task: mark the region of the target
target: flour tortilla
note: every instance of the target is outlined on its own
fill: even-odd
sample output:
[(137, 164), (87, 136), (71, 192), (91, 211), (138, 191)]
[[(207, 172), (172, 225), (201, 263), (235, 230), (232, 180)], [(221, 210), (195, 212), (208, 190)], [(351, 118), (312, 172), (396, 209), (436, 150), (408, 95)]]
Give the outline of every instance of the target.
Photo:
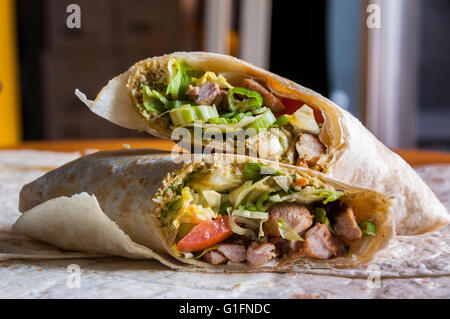
[(171, 130), (154, 118), (146, 119), (138, 113), (132, 102), (127, 84), (132, 83), (145, 71), (157, 65), (164, 65), (171, 58), (181, 59), (198, 69), (213, 71), (222, 74), (234, 85), (244, 78), (251, 77), (261, 80), (278, 96), (299, 100), (322, 111), (325, 121), (319, 138), (327, 147), (327, 154), (318, 162), (324, 169), (325, 174), (353, 185), (360, 185), (396, 197), (392, 201), (396, 224), (396, 232), (401, 235), (414, 235), (436, 230), (448, 224), (450, 220), (449, 214), (430, 189), (406, 162), (376, 139), (362, 124), (358, 119), (329, 100), (315, 92), (300, 85), (231, 56), (202, 52), (177, 52), (172, 54), (151, 58), (138, 62), (126, 72), (112, 79), (102, 90), (93, 102), (77, 89), (75, 94), (95, 113), (113, 123), (128, 128), (146, 132), (158, 137), (171, 139)]
[[(205, 262), (190, 260), (173, 256), (170, 244), (161, 227), (158, 216), (164, 202), (158, 201), (157, 198), (171, 199), (165, 195), (176, 178), (183, 178), (198, 162), (187, 164), (176, 164), (169, 155), (150, 154), (147, 150), (126, 150), (99, 152), (74, 161), (46, 174), (38, 179), (24, 186), (20, 195), (19, 210), (24, 213), (13, 226), (13, 231), (67, 250), (98, 254), (123, 256), (129, 258), (155, 258), (170, 267), (196, 270), (201, 269), (212, 271), (277, 271), (282, 263), (274, 262), (258, 267), (241, 264), (231, 264), (214, 266)], [(305, 257), (294, 261), (293, 267), (297, 269), (335, 267), (343, 268), (362, 265), (370, 261), (378, 251), (386, 247), (394, 235), (394, 221), (388, 198), (383, 194), (342, 183), (312, 170), (255, 159), (251, 159), (279, 169), (296, 170), (308, 178), (315, 178), (326, 184), (345, 191), (347, 195), (343, 199), (352, 205), (356, 215), (372, 220), (377, 224), (377, 237), (367, 236), (352, 249), (352, 257), (342, 257), (329, 260), (313, 260)], [(248, 157), (236, 155), (225, 156), (217, 154), (203, 158), (204, 161), (235, 160), (248, 161)], [(162, 198), (154, 196), (155, 202), (151, 200), (156, 192), (163, 194)]]

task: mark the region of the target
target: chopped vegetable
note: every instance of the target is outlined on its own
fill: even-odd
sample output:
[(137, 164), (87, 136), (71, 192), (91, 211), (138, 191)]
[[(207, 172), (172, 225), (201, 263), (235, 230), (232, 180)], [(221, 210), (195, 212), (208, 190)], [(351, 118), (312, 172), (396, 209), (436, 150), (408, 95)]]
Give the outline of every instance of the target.
[(232, 203), (233, 207), (238, 207), (248, 194), (264, 184), (265, 181), (271, 177), (269, 176), (268, 176), (253, 184), (251, 180), (246, 182), (240, 187), (231, 192), (229, 195), (230, 202)]
[(247, 228), (240, 227), (236, 222), (234, 217), (231, 217), (229, 220), (229, 224), (232, 231), (232, 232), (237, 234), (240, 235), (246, 236), (253, 240), (256, 240), (258, 236), (256, 235), (255, 231)]
[(233, 210), (232, 214), (232, 218), (234, 222), (239, 222), (248, 226), (258, 231), (258, 238), (263, 237), (264, 235), (263, 227), (263, 223), (267, 221), (269, 217), (268, 213), (258, 211), (254, 211), (244, 210), (238, 209), (240, 210)]
[(186, 105), (173, 109), (169, 113), (169, 114), (173, 124), (176, 126), (187, 124), (196, 121), (194, 120), (199, 120), (206, 121), (212, 118), (217, 118), (219, 115), (215, 106), (203, 106), (205, 105), (195, 106)]
[(260, 212), (264, 212), (274, 204), (275, 203), (271, 202), (264, 204), (269, 198), (270, 194), (269, 192), (264, 192), (257, 200), (256, 205), (256, 207)]
[(229, 218), (230, 217), (227, 216), (217, 219), (203, 222), (195, 226), (182, 240), (177, 243), (177, 247), (180, 252), (193, 252), (202, 250), (210, 247), (221, 242), (227, 238), (232, 235), (233, 231), (231, 229), (229, 223)]
[(227, 201), (222, 204), (221, 205), (219, 210), (219, 214), (223, 216), (226, 215), (228, 215), (228, 213), (227, 209), (232, 206), (230, 202), (231, 201)]
[[(157, 91), (153, 90), (152, 90), (147, 86), (143, 86), (142, 89), (143, 106), (148, 112), (157, 113), (158, 115), (163, 113), (165, 110), (164, 102), (160, 101), (162, 100), (155, 95), (160, 95)], [(161, 97), (167, 101), (161, 94)]]
[(364, 236), (376, 236), (376, 227), (374, 223), (364, 220), (359, 223), (359, 227), (361, 228), (363, 237)]
[(257, 116), (258, 117), (244, 128), (247, 129), (254, 129), (258, 133), (265, 130), (270, 127), (273, 123), (275, 123), (276, 119), (272, 112), (269, 109), (263, 113), (262, 114)]
[(282, 238), (289, 240), (302, 241), (304, 241), (304, 239), (297, 234), (284, 220), (283, 218), (279, 218), (277, 221), (277, 224), (279, 232)]
[[(258, 93), (254, 91), (239, 87), (236, 87), (229, 90), (228, 93), (227, 98), (230, 111), (234, 112), (235, 111), (245, 112), (252, 109), (261, 108), (263, 101), (262, 96)], [(234, 97), (235, 93), (236, 94), (242, 95), (249, 98), (242, 101), (236, 104)]]
[(185, 105), (174, 109), (169, 112), (170, 117), (172, 121), (173, 125), (177, 126), (193, 122), (197, 120), (197, 116), (193, 109), (190, 105)]
[(285, 126), (286, 125), (290, 123), (289, 118), (290, 117), (285, 114), (279, 116), (273, 125), (279, 127)]
[[(290, 99), (286, 98), (282, 98), (282, 103), (285, 107), (285, 111), (283, 112), (277, 113), (277, 116), (280, 116), (282, 114), (287, 114), (289, 115), (295, 113), (300, 107), (304, 105), (304, 103), (297, 100)], [(322, 113), (319, 109), (314, 108), (314, 116), (316, 121), (319, 125), (324, 123), (324, 119)]]
[(208, 248), (202, 251), (198, 256), (194, 257), (194, 259), (199, 259), (203, 257), (207, 252), (212, 251), (217, 249), (222, 245), (218, 244), (220, 245), (216, 245)]
[(292, 183), (292, 177), (288, 176), (280, 175), (282, 176), (274, 176), (273, 178), (276, 183), (286, 192), (288, 192)]
[(311, 108), (305, 104), (292, 115), (289, 118), (289, 123), (293, 126), (294, 130), (297, 134), (300, 133), (309, 133), (317, 136), (320, 132), (320, 130), (314, 116), (314, 112), (312, 108)]
[(263, 212), (259, 211), (238, 210), (233, 210), (232, 215), (233, 216), (239, 216), (252, 219), (260, 219), (267, 220), (268, 218), (268, 213)]
[(316, 222), (322, 223), (323, 224), (327, 226), (331, 233), (335, 234), (335, 232), (328, 218), (327, 217), (326, 210), (323, 208), (316, 208), (315, 210), (315, 214)]
[(222, 75), (218, 75), (218, 77), (214, 72), (208, 71), (207, 70), (199, 79), (193, 78), (192, 77), (191, 83), (197, 86), (201, 86), (207, 82), (214, 82), (218, 84), (221, 89), (231, 89), (233, 88)]
[(209, 207), (204, 207), (201, 205), (193, 204), (194, 199), (193, 195), (199, 195), (192, 193), (190, 187), (184, 187), (181, 192), (182, 205), (181, 206), (176, 214), (173, 219), (172, 224), (177, 229), (181, 224), (186, 223), (190, 223), (197, 224), (214, 219), (217, 214)]
[(174, 200), (167, 206), (167, 208), (162, 211), (160, 217), (161, 221), (163, 225), (167, 225), (170, 221), (170, 218), (178, 212), (182, 205), (182, 200), (183, 199), (179, 198)]
[(345, 194), (341, 191), (335, 191), (326, 189), (318, 188), (318, 189), (313, 187), (307, 186), (300, 191), (299, 195), (303, 200), (306, 203), (311, 203), (324, 198), (323, 203), (324, 205), (330, 202), (333, 202)]
[(323, 199), (322, 203), (325, 204), (336, 200), (345, 194), (340, 191), (336, 191), (324, 189), (319, 188), (319, 189), (309, 186), (307, 186), (298, 192), (294, 192), (290, 194), (283, 196), (280, 194), (276, 194), (269, 197), (269, 200), (273, 202), (295, 202), (303, 204), (308, 205)]
[(203, 197), (211, 208), (215, 210), (217, 209), (218, 210), (220, 209), (221, 199), (221, 194), (213, 190), (202, 190), (201, 193)]
[(170, 95), (172, 99), (180, 99), (178, 98), (183, 97), (190, 83), (191, 79), (190, 75), (187, 72), (193, 69), (184, 61), (175, 59), (170, 59), (168, 63), (169, 78), (169, 82), (166, 91), (166, 95), (168, 96)]
[(167, 109), (171, 109), (179, 107), (183, 105), (187, 105), (192, 103), (191, 101), (173, 100), (168, 100), (166, 104), (165, 105)]
[(261, 175), (271, 175), (280, 176), (284, 174), (282, 172), (263, 164), (259, 163), (246, 163), (243, 170), (243, 174), (246, 179), (249, 180), (255, 181), (261, 178)]
[(231, 165), (220, 165), (213, 170), (207, 173), (203, 171), (194, 172), (190, 175), (190, 179), (188, 184), (198, 191), (201, 190), (208, 190), (213, 189), (218, 192), (222, 192), (229, 191), (238, 187), (243, 184), (243, 179), (241, 175), (236, 174), (236, 172)]

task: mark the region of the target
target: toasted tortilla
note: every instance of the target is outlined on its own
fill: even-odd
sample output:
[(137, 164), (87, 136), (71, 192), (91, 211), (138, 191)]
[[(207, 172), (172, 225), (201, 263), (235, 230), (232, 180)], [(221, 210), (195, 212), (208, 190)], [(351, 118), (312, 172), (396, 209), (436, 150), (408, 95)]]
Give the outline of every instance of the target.
[[(173, 255), (169, 240), (159, 222), (159, 214), (162, 208), (171, 198), (170, 186), (202, 162), (196, 161), (185, 164), (176, 164), (169, 155), (158, 155), (145, 150), (126, 150), (100, 152), (83, 157), (48, 173), (23, 187), (20, 195), (19, 210), (24, 213), (13, 226), (13, 230), (19, 233), (48, 243), (63, 249), (106, 255), (115, 255), (130, 258), (154, 258), (171, 268), (204, 269), (211, 271), (277, 271), (283, 262), (272, 262), (259, 267), (242, 264), (212, 265), (202, 261), (181, 258)], [(352, 257), (341, 257), (328, 260), (314, 260), (306, 257), (289, 262), (299, 269), (308, 268), (338, 267), (343, 268), (362, 265), (370, 261), (378, 251), (386, 247), (394, 235), (394, 219), (388, 198), (381, 193), (348, 185), (311, 170), (238, 155), (224, 155), (216, 154), (205, 157), (202, 161), (247, 161), (258, 162), (284, 170), (296, 170), (306, 177), (317, 180), (324, 185), (330, 185), (345, 192), (343, 200), (352, 206), (356, 216), (374, 221), (377, 226), (377, 237), (366, 236), (356, 246), (352, 247)], [(157, 192), (163, 196), (154, 196)]]
[(75, 93), (93, 112), (113, 123), (131, 129), (148, 132), (156, 137), (171, 139), (171, 130), (156, 117), (146, 118), (139, 113), (133, 103), (130, 95), (132, 86), (143, 72), (165, 64), (171, 58), (181, 59), (197, 69), (212, 71), (225, 76), (232, 85), (247, 77), (257, 78), (265, 83), (276, 96), (298, 100), (322, 111), (325, 120), (319, 138), (327, 148), (327, 154), (320, 159), (319, 163), (325, 174), (348, 183), (376, 190), (388, 195), (396, 195), (392, 202), (395, 216), (396, 232), (401, 235), (414, 235), (436, 230), (448, 224), (450, 217), (447, 211), (430, 189), (410, 166), (400, 157), (385, 146), (363, 126), (361, 122), (349, 113), (321, 95), (298, 84), (231, 56), (202, 52), (177, 52), (172, 54), (151, 58), (138, 62), (126, 72), (114, 78), (103, 88), (94, 101), (89, 100), (77, 89)]

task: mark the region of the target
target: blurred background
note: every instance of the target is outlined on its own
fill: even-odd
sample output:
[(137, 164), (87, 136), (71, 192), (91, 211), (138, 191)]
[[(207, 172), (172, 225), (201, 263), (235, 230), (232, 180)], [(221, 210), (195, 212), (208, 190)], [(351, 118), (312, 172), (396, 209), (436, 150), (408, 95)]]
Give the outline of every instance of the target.
[[(378, 138), (391, 147), (450, 150), (450, 0), (321, 0), (299, 1), (262, 0), (0, 0), (0, 146), (6, 147), (23, 141), (44, 140), (143, 137), (149, 136), (115, 126), (91, 113), (72, 93), (78, 87), (92, 99), (108, 80), (126, 70), (138, 60), (179, 50), (219, 52), (239, 57), (312, 89), (331, 99), (358, 117)], [(69, 28), (66, 22), (73, 11), (66, 12), (71, 3), (80, 7), (80, 28)]]

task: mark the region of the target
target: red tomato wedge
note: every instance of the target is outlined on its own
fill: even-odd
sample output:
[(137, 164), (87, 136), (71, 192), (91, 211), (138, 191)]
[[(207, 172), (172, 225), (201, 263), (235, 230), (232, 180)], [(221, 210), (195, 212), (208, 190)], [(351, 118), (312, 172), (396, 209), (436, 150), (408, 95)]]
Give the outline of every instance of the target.
[[(282, 103), (285, 107), (285, 111), (278, 113), (275, 114), (278, 118), (280, 115), (287, 114), (289, 115), (295, 113), (299, 108), (305, 104), (305, 103), (299, 101), (286, 98), (281, 99)], [(324, 120), (322, 113), (320, 110), (313, 108), (314, 112), (315, 119), (318, 124), (323, 124)]]
[(232, 235), (232, 231), (229, 225), (228, 220), (228, 216), (209, 221), (204, 221), (194, 227), (183, 239), (178, 242), (177, 247), (179, 251), (186, 252), (193, 252), (202, 250), (212, 246), (219, 243), (227, 238)]

